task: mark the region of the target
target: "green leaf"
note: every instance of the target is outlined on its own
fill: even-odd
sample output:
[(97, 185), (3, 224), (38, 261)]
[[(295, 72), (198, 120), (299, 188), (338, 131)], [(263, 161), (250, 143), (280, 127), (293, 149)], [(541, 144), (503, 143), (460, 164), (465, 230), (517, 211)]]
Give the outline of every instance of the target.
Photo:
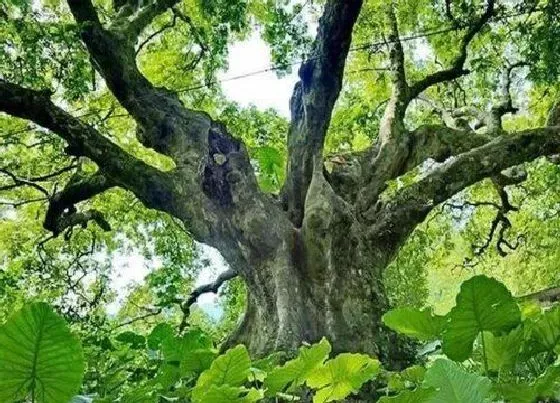
[(560, 366), (554, 366), (548, 368), (545, 373), (532, 383), (522, 382), (523, 383), (501, 384), (497, 385), (496, 390), (510, 403), (534, 403), (539, 398), (557, 397), (557, 394), (560, 390)]
[(209, 368), (216, 357), (216, 352), (212, 350), (202, 349), (196, 349), (198, 350), (188, 351), (184, 353), (180, 365), (181, 372), (183, 376), (190, 373), (201, 373)]
[(131, 331), (125, 331), (116, 336), (116, 340), (122, 343), (127, 344), (133, 349), (144, 349), (146, 346), (146, 338), (143, 336)]
[(174, 333), (173, 329), (170, 324), (165, 323), (161, 323), (154, 327), (154, 328), (150, 334), (147, 338), (147, 342), (148, 348), (153, 349), (151, 350), (156, 350), (160, 349), (164, 341), (172, 339), (174, 337)]
[(560, 343), (560, 306), (553, 307), (554, 308), (544, 312), (533, 322), (529, 322), (528, 331), (528, 343), (530, 347), (530, 351), (534, 354), (542, 352), (551, 352)]
[(484, 276), (476, 276), (462, 283), (460, 292), (456, 298), (456, 305), (448, 315), (448, 322), (443, 335), (443, 352), (451, 359), (457, 361), (464, 361), (472, 355), (473, 342), (481, 331), (489, 331), (495, 334), (508, 331), (520, 323), (520, 311), (518, 305), (505, 286), (497, 280)]
[(44, 303), (34, 303), (26, 306), (10, 318), (7, 323), (0, 328), (0, 402), (10, 402), (19, 400), (29, 396), (35, 396), (31, 400), (44, 403), (59, 403), (68, 402), (77, 392), (81, 384), (84, 368), (82, 349), (79, 342), (73, 337), (65, 321), (53, 311), (49, 305)]
[(320, 342), (308, 347), (301, 347), (298, 356), (294, 359), (287, 362), (282, 366), (275, 369), (269, 373), (265, 381), (264, 386), (267, 396), (274, 396), (288, 387), (288, 390), (303, 384), (309, 375), (328, 358), (331, 350), (331, 345), (324, 337)]
[(314, 403), (321, 403), (344, 399), (352, 393), (357, 392), (365, 382), (372, 379), (379, 371), (380, 366), (380, 362), (364, 354), (359, 354), (343, 353), (314, 370), (307, 378), (306, 382), (309, 387), (317, 390), (313, 400)]
[(204, 397), (211, 385), (220, 386), (226, 385), (232, 387), (239, 387), (243, 385), (247, 379), (250, 373), (250, 359), (247, 350), (243, 344), (229, 350), (224, 354), (216, 358), (208, 370), (204, 371), (199, 378), (193, 390), (193, 401), (198, 402), (205, 402)]
[(194, 329), (189, 331), (181, 337), (167, 337), (162, 340), (162, 349), (164, 356), (167, 361), (171, 361), (180, 362), (187, 358), (188, 353), (198, 350), (209, 350), (213, 348), (213, 343), (210, 337), (200, 329)]
[(155, 379), (155, 382), (160, 385), (163, 390), (167, 390), (177, 382), (178, 382), (181, 376), (179, 369), (176, 365), (164, 363), (159, 367), (157, 375)]
[(409, 307), (392, 309), (382, 316), (382, 320), (388, 327), (398, 332), (417, 339), (425, 341), (429, 341), (440, 338), (446, 320), (444, 316), (434, 315), (431, 308), (422, 310)]
[(481, 403), (490, 397), (492, 385), (489, 379), (475, 374), (469, 373), (462, 369), (458, 364), (448, 360), (439, 359), (429, 368), (425, 375), (424, 386), (431, 387), (438, 391), (429, 401), (431, 403)]
[(218, 386), (213, 384), (207, 391), (203, 399), (204, 403), (251, 403), (256, 402), (264, 398), (264, 392), (253, 388), (249, 389), (242, 387), (234, 387), (226, 385)]
[(484, 332), (484, 337), (487, 357), (489, 369), (498, 371), (505, 370), (507, 371), (513, 369), (518, 359), (521, 348), (523, 344), (524, 336), (524, 329), (520, 326), (512, 331), (508, 334), (503, 336), (495, 336), (489, 332)]
[(422, 382), (425, 376), (426, 370), (425, 368), (419, 365), (414, 365), (400, 372), (402, 378), (406, 381), (413, 383), (418, 384)]
[(269, 175), (274, 174), (280, 169), (284, 168), (285, 161), (284, 160), (284, 155), (280, 151), (273, 147), (269, 146), (263, 146), (255, 149), (255, 153), (259, 163), (259, 167), (262, 172)]
[(379, 403), (427, 403), (431, 402), (431, 400), (437, 393), (436, 389), (432, 388), (417, 388), (411, 391), (410, 390), (404, 391), (395, 396), (389, 397), (382, 397), (379, 401)]

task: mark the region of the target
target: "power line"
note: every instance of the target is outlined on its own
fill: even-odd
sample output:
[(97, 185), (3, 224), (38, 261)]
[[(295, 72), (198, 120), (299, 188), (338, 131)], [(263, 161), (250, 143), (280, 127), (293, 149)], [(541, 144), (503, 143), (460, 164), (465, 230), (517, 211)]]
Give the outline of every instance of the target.
[[(266, 68), (252, 71), (238, 75), (224, 78), (220, 80), (215, 80), (199, 85), (176, 90), (179, 93), (188, 92), (211, 87), (212, 85), (239, 80), (262, 74), (281, 70), (287, 67), (293, 67), (301, 64), (304, 60), (299, 59), (297, 60), (293, 59), (292, 61), (286, 64), (276, 65), (272, 65)], [(454, 31), (458, 31), (472, 26), (474, 24), (455, 24), (454, 26), (431, 31), (428, 31), (400, 38), (397, 40), (401, 42), (406, 42), (443, 34)], [(385, 40), (381, 41), (365, 43), (350, 48), (349, 53), (370, 50), (383, 45), (398, 42), (395, 40)], [(503, 15), (499, 18), (511, 18), (543, 11), (542, 9), (536, 9)], [(322, 56), (320, 55), (306, 59), (306, 61), (317, 60)]]

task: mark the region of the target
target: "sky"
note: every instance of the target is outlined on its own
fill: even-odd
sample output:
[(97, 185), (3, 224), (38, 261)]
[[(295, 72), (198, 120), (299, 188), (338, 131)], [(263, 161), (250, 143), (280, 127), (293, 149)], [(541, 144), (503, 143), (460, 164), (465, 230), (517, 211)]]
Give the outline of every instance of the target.
[(230, 46), (229, 61), (229, 70), (219, 76), (225, 95), (230, 99), (238, 102), (243, 106), (256, 105), (261, 109), (274, 108), (285, 117), (289, 117), (289, 101), (294, 86), (297, 80), (297, 68), (288, 76), (279, 79), (275, 72), (269, 72), (257, 74), (239, 79), (230, 80), (235, 77), (269, 68), (272, 63), (267, 45), (256, 33), (247, 40)]
[[(242, 79), (229, 80), (233, 77), (269, 68), (272, 63), (267, 46), (257, 34), (245, 41), (236, 43), (230, 46), (229, 57), (229, 69), (220, 74), (219, 79), (222, 83), (223, 91), (228, 98), (237, 102), (244, 107), (254, 104), (260, 109), (274, 108), (285, 117), (289, 117), (289, 100), (294, 86), (297, 80), (297, 69), (291, 74), (280, 78), (273, 72), (256, 74)], [(142, 283), (145, 276), (149, 273), (150, 269), (158, 265), (157, 261), (145, 259), (140, 253), (132, 253), (115, 256), (112, 262), (114, 276), (111, 280), (112, 287), (117, 293), (117, 300), (106, 308), (110, 314), (115, 314), (128, 294), (131, 285)], [(206, 259), (209, 263), (208, 267), (202, 270), (196, 282), (196, 286), (202, 285), (214, 281), (218, 274), (227, 269), (227, 264), (219, 252), (214, 248), (201, 244), (197, 244), (200, 254), (200, 259)], [(198, 298), (198, 305), (213, 317), (219, 316), (221, 309), (216, 294), (208, 293)]]

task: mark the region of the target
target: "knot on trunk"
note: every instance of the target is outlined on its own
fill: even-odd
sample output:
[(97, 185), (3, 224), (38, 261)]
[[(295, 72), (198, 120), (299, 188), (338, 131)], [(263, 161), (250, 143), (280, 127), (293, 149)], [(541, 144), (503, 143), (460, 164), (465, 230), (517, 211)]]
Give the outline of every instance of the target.
[(233, 205), (233, 198), (231, 185), (238, 179), (231, 162), (231, 154), (240, 152), (241, 146), (239, 141), (229, 136), (221, 124), (215, 122), (208, 131), (208, 154), (203, 173), (203, 180), (202, 185), (204, 193), (222, 207), (228, 207)]

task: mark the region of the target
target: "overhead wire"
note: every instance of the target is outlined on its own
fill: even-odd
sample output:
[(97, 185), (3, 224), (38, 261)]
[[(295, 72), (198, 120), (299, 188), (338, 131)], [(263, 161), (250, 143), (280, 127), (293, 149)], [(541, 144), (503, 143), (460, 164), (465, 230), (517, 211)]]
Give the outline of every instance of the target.
[[(319, 60), (322, 55), (318, 55), (313, 57), (307, 58), (292, 59), (289, 63), (277, 64), (265, 68), (244, 73), (237, 75), (211, 81), (198, 85), (175, 90), (178, 93), (183, 93), (211, 87), (215, 85), (227, 82), (235, 81), (267, 73), (284, 70), (289, 67), (293, 67), (299, 65), (305, 61)], [(430, 30), (408, 36), (402, 37), (397, 40), (380, 40), (373, 42), (369, 42), (354, 46), (349, 49), (349, 53), (372, 50), (376, 50), (378, 47), (399, 41), (400, 42), (406, 42), (461, 30), (468, 28), (474, 23), (464, 23), (462, 24), (455, 24), (450, 27), (434, 30)], [(535, 13), (544, 10), (535, 8), (535, 9), (506, 14), (499, 17), (501, 19), (513, 18), (519, 16)]]

